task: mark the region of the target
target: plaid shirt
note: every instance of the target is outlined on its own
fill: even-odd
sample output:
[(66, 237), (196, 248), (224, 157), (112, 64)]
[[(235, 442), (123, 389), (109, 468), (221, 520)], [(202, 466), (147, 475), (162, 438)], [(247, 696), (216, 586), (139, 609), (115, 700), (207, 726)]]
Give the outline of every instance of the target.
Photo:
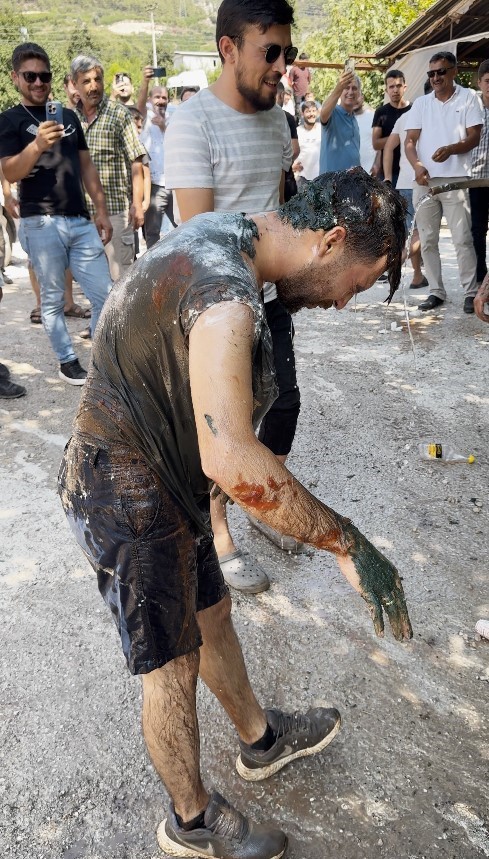
[(479, 99), (483, 113), (484, 123), (481, 132), (480, 142), (472, 151), (472, 165), (471, 174), (472, 178), (483, 179), (489, 178), (489, 108), (485, 107), (480, 97)]
[[(92, 159), (97, 169), (105, 195), (109, 216), (126, 210), (132, 197), (132, 188), (131, 165), (135, 160), (147, 154), (146, 150), (139, 140), (130, 112), (119, 103), (111, 101), (104, 95), (97, 109), (96, 117), (89, 125), (82, 111), (77, 108)], [(94, 215), (94, 207), (90, 198), (86, 195), (90, 215)]]

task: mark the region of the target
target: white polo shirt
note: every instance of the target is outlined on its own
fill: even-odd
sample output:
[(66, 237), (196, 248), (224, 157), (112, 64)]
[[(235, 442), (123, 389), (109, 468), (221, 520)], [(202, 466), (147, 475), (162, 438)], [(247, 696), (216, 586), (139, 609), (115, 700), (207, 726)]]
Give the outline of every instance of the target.
[(410, 111), (406, 113), (406, 130), (420, 130), (421, 133), (416, 146), (419, 159), (428, 171), (431, 177), (452, 177), (471, 176), (471, 152), (451, 155), (444, 163), (434, 162), (431, 157), (438, 148), (464, 140), (467, 136), (467, 128), (483, 124), (483, 117), (478, 99), (474, 91), (460, 86), (456, 84), (454, 94), (445, 102), (437, 99), (434, 93), (419, 97), (414, 102)]

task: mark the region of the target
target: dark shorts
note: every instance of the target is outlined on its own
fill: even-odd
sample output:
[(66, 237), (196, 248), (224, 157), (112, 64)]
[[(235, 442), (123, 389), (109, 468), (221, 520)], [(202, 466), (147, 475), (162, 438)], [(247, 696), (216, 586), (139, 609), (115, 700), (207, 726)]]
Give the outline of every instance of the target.
[[(212, 537), (199, 535), (195, 526), (160, 480), (136, 451), (123, 445), (102, 448), (94, 441), (74, 435), (65, 449), (58, 480), (60, 498), (70, 525), (78, 542), (97, 575), (99, 589), (118, 628), (124, 652), (131, 674), (148, 673), (177, 657), (192, 651), (203, 644), (195, 613), (218, 603), (228, 592), (220, 568)], [(208, 516), (209, 503), (207, 498), (202, 511)]]

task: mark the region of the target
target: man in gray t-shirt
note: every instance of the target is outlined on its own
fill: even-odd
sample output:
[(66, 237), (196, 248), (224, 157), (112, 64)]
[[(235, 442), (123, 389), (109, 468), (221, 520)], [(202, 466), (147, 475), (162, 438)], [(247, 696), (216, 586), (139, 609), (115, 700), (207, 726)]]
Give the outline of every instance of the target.
[[(277, 86), (288, 64), (293, 63), (298, 50), (291, 45), (292, 9), (285, 0), (272, 4), (266, 13), (258, 3), (257, 9), (244, 9), (231, 0), (221, 4), (215, 37), (224, 67), (217, 81), (177, 109), (165, 137), (165, 172), (167, 187), (173, 189), (182, 222), (204, 211), (233, 212), (273, 211), (283, 199), (285, 175), (292, 163), (290, 131), (283, 111), (275, 103)], [(296, 383), (292, 319), (278, 299), (275, 286), (268, 283), (264, 290), (266, 314), (273, 342), (279, 397), (260, 427), (259, 438), (283, 463), (291, 448), (300, 407), (299, 391)], [(212, 523), (215, 537), (215, 544), (227, 584), (249, 593), (265, 590), (269, 585), (268, 577), (251, 557), (236, 547), (227, 526), (225, 507), (218, 500), (212, 505)], [(236, 38), (237, 18), (244, 32)], [(267, 531), (285, 547), (285, 539)], [(263, 22), (258, 20), (258, 5), (263, 13)]]

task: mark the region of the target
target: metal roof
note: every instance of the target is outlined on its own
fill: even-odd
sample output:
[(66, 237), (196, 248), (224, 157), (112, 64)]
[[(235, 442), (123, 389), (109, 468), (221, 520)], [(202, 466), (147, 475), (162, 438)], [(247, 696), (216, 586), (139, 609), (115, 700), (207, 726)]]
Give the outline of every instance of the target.
[(472, 43), (468, 41), (461, 45), (457, 58), (471, 62), (480, 62), (489, 56), (489, 0), (438, 0), (398, 36), (376, 53), (375, 57), (393, 60), (409, 52), (428, 46), (477, 35), (477, 40)]

